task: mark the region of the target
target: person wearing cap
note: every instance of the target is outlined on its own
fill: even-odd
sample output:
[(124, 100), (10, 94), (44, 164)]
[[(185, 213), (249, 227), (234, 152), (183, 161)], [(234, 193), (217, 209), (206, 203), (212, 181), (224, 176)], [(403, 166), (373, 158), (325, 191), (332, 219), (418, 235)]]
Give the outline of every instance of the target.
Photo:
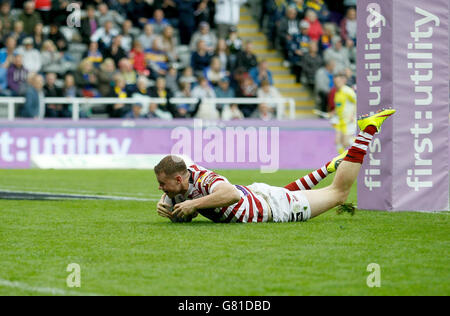
[(18, 53), (22, 55), (23, 55), (23, 63), (24, 67), (28, 72), (33, 73), (37, 73), (41, 70), (42, 64), (41, 53), (37, 50), (35, 49), (33, 44), (34, 44), (33, 40), (31, 37), (27, 37), (22, 41), (23, 46), (18, 49)]
[(190, 45), (190, 49), (191, 51), (195, 51), (196, 49), (197, 43), (201, 40), (205, 42), (207, 48), (209, 53), (214, 53), (214, 51), (217, 45), (217, 39), (216, 35), (212, 32), (210, 31), (210, 27), (208, 23), (206, 22), (201, 22), (199, 25), (199, 31), (195, 32), (191, 39)]
[[(219, 82), (215, 89), (216, 98), (235, 98), (235, 92), (230, 86), (230, 82), (228, 78), (227, 77), (223, 77)], [(224, 104), (218, 104), (216, 105), (217, 109), (220, 113), (222, 115), (224, 108), (228, 107), (231, 105), (227, 103)]]

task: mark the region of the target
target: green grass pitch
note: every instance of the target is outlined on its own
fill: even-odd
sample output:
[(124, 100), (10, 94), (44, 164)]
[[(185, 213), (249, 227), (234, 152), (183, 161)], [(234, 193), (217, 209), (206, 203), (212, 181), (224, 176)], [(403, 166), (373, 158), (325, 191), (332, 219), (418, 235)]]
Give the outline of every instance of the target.
[[(0, 200), (0, 295), (85, 294), (112, 295), (450, 295), (449, 214), (401, 213), (358, 211), (353, 217), (348, 214), (338, 215), (333, 211), (305, 223), (215, 224), (201, 217), (188, 224), (172, 224), (155, 213), (156, 201), (160, 195), (152, 171), (76, 171), (0, 170), (0, 188), (19, 191), (111, 195), (154, 199), (154, 202), (127, 201), (14, 201)], [(274, 174), (261, 174), (256, 171), (221, 171), (232, 183), (245, 185), (261, 182), (282, 186), (305, 174), (306, 171), (280, 171)], [(81, 266), (81, 288), (69, 289), (66, 285), (66, 268), (72, 262)], [(370, 263), (378, 263), (381, 269), (381, 288), (368, 288), (366, 281), (368, 276), (367, 267)], [(356, 202), (356, 185), (348, 201)], [(332, 175), (320, 185), (331, 183)]]

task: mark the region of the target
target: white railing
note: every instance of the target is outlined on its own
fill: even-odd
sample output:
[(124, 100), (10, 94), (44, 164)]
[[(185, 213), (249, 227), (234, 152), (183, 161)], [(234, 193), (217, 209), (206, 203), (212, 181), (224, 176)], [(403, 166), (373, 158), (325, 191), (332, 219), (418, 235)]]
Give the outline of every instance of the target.
[[(79, 120), (80, 116), (80, 107), (83, 106), (88, 108), (94, 105), (103, 104), (126, 104), (145, 103), (149, 104), (154, 103), (159, 104), (163, 104), (167, 103), (167, 99), (163, 98), (153, 98), (143, 99), (127, 98), (123, 99), (115, 98), (56, 98), (50, 97), (45, 99), (46, 104), (72, 104), (72, 120)], [(289, 111), (288, 119), (295, 119), (295, 100), (292, 98), (282, 98), (278, 99), (264, 98), (210, 98), (204, 100), (210, 103), (223, 104), (255, 104), (268, 103), (270, 104), (277, 103), (277, 119), (284, 119), (286, 106), (287, 104)], [(25, 104), (25, 97), (0, 97), (0, 104), (7, 104), (8, 110), (8, 120), (12, 121), (16, 118), (15, 107), (16, 104)], [(172, 98), (168, 101), (173, 104), (195, 104), (200, 100), (196, 98)]]

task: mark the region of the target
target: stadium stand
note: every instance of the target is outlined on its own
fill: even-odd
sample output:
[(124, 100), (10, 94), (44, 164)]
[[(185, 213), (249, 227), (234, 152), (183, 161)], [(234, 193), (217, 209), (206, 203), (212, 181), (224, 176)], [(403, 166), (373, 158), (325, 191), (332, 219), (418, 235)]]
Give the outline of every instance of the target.
[[(28, 90), (36, 89), (33, 82), (36, 73), (44, 78), (44, 86), (35, 95), (38, 101), (43, 96), (96, 98), (105, 97), (130, 98), (137, 95), (164, 98), (179, 95), (216, 98), (216, 94), (243, 98), (272, 95), (295, 99), (296, 117), (312, 117), (314, 108), (324, 110), (324, 97), (316, 92), (317, 72), (324, 63), (335, 60), (337, 73), (344, 71), (348, 74), (350, 82), (354, 82), (356, 31), (355, 15), (350, 1), (294, 0), (255, 0), (229, 1), (197, 0), (136, 0), (82, 1), (79, 24), (72, 27), (67, 24), (75, 18), (69, 6), (71, 1), (10, 1), (2, 0), (0, 8), (0, 95), (25, 97)], [(80, 117), (132, 117), (139, 107), (128, 104), (97, 105), (80, 114)], [(206, 111), (199, 111), (195, 104), (158, 104), (158, 113), (150, 116), (163, 118), (194, 117)], [(234, 117), (276, 117), (277, 108), (272, 104), (233, 104)], [(61, 110), (55, 112), (48, 103), (40, 117), (72, 117), (72, 106), (68, 104), (57, 107)], [(209, 106), (208, 112), (221, 117), (224, 110), (223, 104)], [(220, 91), (222, 81), (227, 81), (231, 93)], [(55, 90), (46, 79), (55, 77)], [(22, 56), (22, 65), (16, 65), (17, 54)], [(27, 113), (18, 104), (15, 113)], [(162, 76), (165, 80), (161, 87), (156, 86)], [(8, 115), (5, 107), (1, 107), (3, 116)], [(224, 111), (230, 113), (228, 106)], [(144, 115), (148, 109), (144, 106)]]

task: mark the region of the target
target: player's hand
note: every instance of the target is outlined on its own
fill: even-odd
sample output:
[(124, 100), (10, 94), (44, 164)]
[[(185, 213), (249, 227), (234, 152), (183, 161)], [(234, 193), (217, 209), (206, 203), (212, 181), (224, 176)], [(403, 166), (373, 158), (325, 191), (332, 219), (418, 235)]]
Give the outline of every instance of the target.
[(186, 200), (185, 202), (179, 203), (174, 206), (174, 210), (171, 216), (183, 218), (190, 216), (191, 216), (195, 213), (197, 209), (195, 205), (195, 201), (191, 200)]
[(165, 195), (165, 193), (159, 202), (158, 201), (157, 207), (157, 211), (158, 215), (171, 219), (173, 218), (173, 216), (171, 210), (170, 211), (171, 206), (165, 203), (164, 204)]

